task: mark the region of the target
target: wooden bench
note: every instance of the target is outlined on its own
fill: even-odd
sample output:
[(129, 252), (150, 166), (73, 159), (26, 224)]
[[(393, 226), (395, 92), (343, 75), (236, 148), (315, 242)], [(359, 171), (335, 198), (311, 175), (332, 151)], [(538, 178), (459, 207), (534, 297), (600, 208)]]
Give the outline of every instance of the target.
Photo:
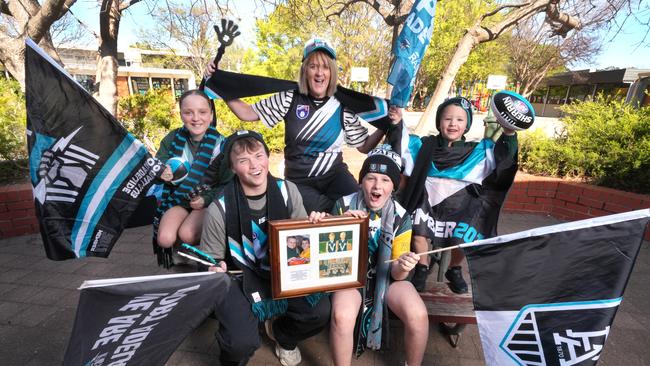
[[(476, 317), (474, 312), (471, 286), (469, 282), (470, 288), (467, 294), (457, 294), (452, 292), (449, 288), (447, 283), (442, 280), (441, 276), (438, 276), (438, 282), (434, 272), (429, 277), (426, 284), (425, 291), (420, 293), (428, 312), (430, 322), (439, 324), (441, 330), (448, 338), (450, 343), (453, 347), (457, 347), (462, 332), (467, 324), (476, 324)], [(469, 276), (464, 272), (465, 279), (468, 280)], [(463, 270), (467, 272), (466, 265)]]

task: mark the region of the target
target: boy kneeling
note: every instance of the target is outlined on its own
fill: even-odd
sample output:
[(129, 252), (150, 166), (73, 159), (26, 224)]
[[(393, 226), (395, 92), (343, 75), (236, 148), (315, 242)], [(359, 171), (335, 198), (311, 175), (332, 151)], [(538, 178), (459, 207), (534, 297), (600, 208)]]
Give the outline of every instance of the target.
[[(329, 298), (316, 295), (287, 299), (275, 300), (271, 299), (270, 266), (267, 238), (267, 221), (271, 220), (307, 217), (301, 196), (294, 184), (273, 177), (268, 171), (268, 150), (261, 135), (253, 131), (238, 131), (226, 139), (223, 152), (226, 166), (234, 172), (235, 177), (227, 183), (209, 207), (204, 219), (200, 249), (221, 260), (219, 266), (210, 267), (210, 271), (223, 272), (233, 268), (242, 270), (243, 276), (232, 277), (228, 292), (214, 310), (220, 325), (216, 336), (221, 350), (220, 365), (245, 365), (261, 343), (257, 324), (264, 320), (268, 334), (276, 343), (275, 351), (282, 365), (289, 366), (297, 365), (302, 359), (296, 343), (320, 332), (328, 323), (330, 312)], [(277, 317), (274, 322), (269, 321), (273, 317)]]

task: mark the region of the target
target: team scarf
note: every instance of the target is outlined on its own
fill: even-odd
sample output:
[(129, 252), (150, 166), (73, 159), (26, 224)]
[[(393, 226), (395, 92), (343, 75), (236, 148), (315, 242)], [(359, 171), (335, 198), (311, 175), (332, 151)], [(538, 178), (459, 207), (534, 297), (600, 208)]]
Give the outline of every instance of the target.
[(391, 257), (394, 234), (394, 227), (396, 215), (395, 210), (395, 203), (392, 198), (388, 199), (380, 213), (372, 212), (367, 206), (364, 200), (362, 190), (352, 194), (348, 210), (363, 210), (371, 215), (380, 214), (381, 223), (379, 235), (374, 238), (369, 238), (368, 248), (370, 257), (374, 257), (376, 273), (375, 277), (367, 276), (365, 285), (362, 289), (362, 309), (359, 314), (355, 328), (356, 338), (355, 353), (356, 357), (360, 357), (366, 347), (375, 350), (381, 349), (383, 328), (385, 324), (383, 320), (387, 314), (386, 305), (384, 301), (390, 278), (390, 263), (386, 263)]
[[(212, 98), (221, 98), (227, 101), (235, 99), (298, 89), (298, 83), (291, 81), (259, 76), (235, 73), (219, 70), (206, 80), (204, 91)], [(345, 107), (349, 109), (373, 126), (382, 130), (387, 131), (394, 128), (388, 115), (388, 101), (382, 98), (372, 96), (349, 89), (338, 85), (334, 97)]]
[[(250, 303), (253, 314), (261, 321), (283, 314), (287, 311), (288, 304), (286, 299), (273, 300), (270, 285), (270, 260), (268, 254), (268, 240), (259, 240), (259, 235), (254, 236), (253, 224), (248, 203), (238, 178), (234, 177), (223, 189), (222, 203), (230, 258), (243, 273), (242, 291)], [(266, 192), (266, 220), (260, 229), (264, 230), (269, 220), (289, 219), (288, 197), (285, 182), (268, 174)], [(229, 212), (236, 214), (225, 215)]]
[[(164, 184), (161, 197), (161, 201), (156, 211), (156, 215), (153, 222), (153, 248), (157, 258), (158, 264), (168, 268), (173, 267), (172, 252), (172, 248), (163, 248), (158, 245), (157, 240), (157, 235), (161, 218), (166, 211), (171, 207), (188, 203), (188, 194), (196, 187), (201, 184), (213, 185), (215, 177), (211, 174), (205, 174), (213, 169), (209, 168), (213, 159), (219, 154), (223, 137), (213, 126), (210, 126), (206, 132), (193, 158), (190, 171), (187, 176), (178, 187), (168, 183)], [(171, 155), (177, 157), (183, 156), (189, 138), (191, 138), (188, 131), (184, 126), (176, 130), (170, 150)]]

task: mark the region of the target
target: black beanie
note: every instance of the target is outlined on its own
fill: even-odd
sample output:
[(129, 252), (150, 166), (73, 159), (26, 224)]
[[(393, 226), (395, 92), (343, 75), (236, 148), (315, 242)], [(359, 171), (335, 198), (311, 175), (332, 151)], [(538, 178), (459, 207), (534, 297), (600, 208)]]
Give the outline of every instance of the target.
[(445, 101), (438, 106), (436, 116), (436, 127), (439, 132), (440, 130), (440, 121), (442, 113), (445, 108), (450, 105), (455, 105), (460, 107), (466, 111), (467, 115), (467, 125), (464, 133), (468, 132), (471, 126), (473, 117), (472, 107), (470, 101), (463, 97), (454, 97)]
[(368, 156), (364, 162), (360, 171), (359, 178), (359, 182), (360, 184), (367, 173), (374, 173), (383, 174), (389, 176), (394, 185), (393, 190), (397, 190), (399, 186), (401, 170), (402, 167), (400, 155), (393, 151), (389, 145), (381, 145), (368, 153)]

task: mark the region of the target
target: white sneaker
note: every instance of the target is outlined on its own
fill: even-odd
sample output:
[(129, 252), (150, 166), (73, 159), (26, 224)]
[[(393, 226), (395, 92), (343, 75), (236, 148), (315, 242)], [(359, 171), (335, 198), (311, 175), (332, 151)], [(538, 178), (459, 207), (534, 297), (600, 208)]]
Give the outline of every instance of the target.
[(295, 366), (301, 363), (301, 355), (300, 351), (298, 347), (292, 350), (287, 350), (282, 348), (277, 342), (275, 346), (275, 351), (276, 355), (279, 359), (280, 363), (284, 366)]
[(267, 334), (267, 335), (272, 341), (276, 342), (276, 340), (273, 333), (272, 326), (272, 321), (271, 319), (267, 319), (264, 323), (265, 330)]

